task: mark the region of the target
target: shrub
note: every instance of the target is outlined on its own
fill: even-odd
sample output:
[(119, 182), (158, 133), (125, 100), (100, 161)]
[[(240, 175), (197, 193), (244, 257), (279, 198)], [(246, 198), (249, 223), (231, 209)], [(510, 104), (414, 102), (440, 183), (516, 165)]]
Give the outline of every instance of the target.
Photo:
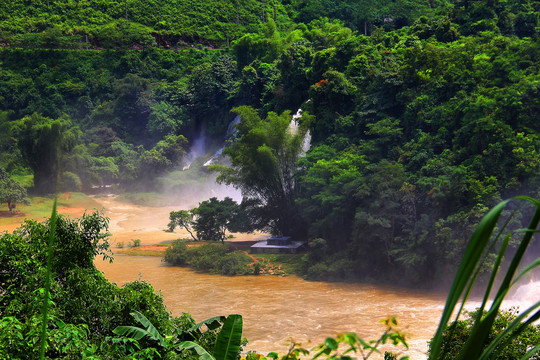
[(251, 258), (242, 253), (229, 251), (228, 246), (220, 244), (208, 244), (187, 248), (185, 242), (176, 240), (173, 244), (173, 246), (167, 249), (164, 256), (164, 261), (172, 265), (189, 265), (197, 270), (226, 275), (248, 274), (253, 272), (248, 266), (252, 261)]
[(235, 274), (243, 275), (251, 273), (251, 269), (246, 266), (252, 262), (250, 258), (243, 253), (235, 252), (231, 252), (216, 262), (215, 272), (216, 272), (222, 275), (237, 275)]
[[(474, 312), (467, 313), (468, 317), (464, 320), (455, 321), (450, 324), (443, 334), (442, 346), (445, 358), (456, 358), (470, 335), (471, 329), (478, 314), (478, 310)], [(495, 351), (498, 360), (507, 360), (520, 359), (533, 347), (540, 343), (540, 326), (529, 325), (522, 333), (505, 346), (499, 346)], [(486, 341), (487, 344), (492, 341), (506, 329), (511, 322), (515, 320), (518, 314), (517, 309), (513, 308), (509, 310), (503, 310), (498, 313), (489, 336)], [(538, 354), (530, 358), (532, 359), (540, 359)]]
[(186, 265), (188, 261), (187, 249), (186, 242), (179, 240), (175, 240), (172, 245), (172, 246), (166, 249), (163, 260), (164, 261), (169, 264), (179, 266)]

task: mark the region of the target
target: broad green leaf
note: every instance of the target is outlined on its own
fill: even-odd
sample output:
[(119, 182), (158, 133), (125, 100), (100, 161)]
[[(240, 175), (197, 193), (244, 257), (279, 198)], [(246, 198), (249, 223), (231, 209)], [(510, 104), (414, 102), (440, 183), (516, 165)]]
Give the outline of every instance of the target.
[(214, 330), (221, 326), (222, 323), (226, 320), (226, 316), (217, 316), (206, 319), (200, 322), (188, 329), (188, 332), (193, 332), (191, 331), (199, 330), (202, 325), (206, 325), (207, 326), (209, 330)]
[(191, 349), (196, 351), (199, 356), (199, 360), (214, 360), (216, 359), (203, 348), (198, 344), (191, 341), (184, 341), (179, 344), (176, 348), (179, 350), (189, 350)]
[(146, 328), (146, 330), (148, 333), (150, 338), (159, 342), (159, 343), (162, 347), (166, 347), (165, 341), (161, 335), (151, 322), (141, 313), (137, 311), (134, 311), (129, 314), (137, 321)]
[(149, 336), (149, 333), (145, 330), (141, 328), (133, 326), (118, 326), (113, 330), (113, 334), (114, 333), (121, 336), (125, 336), (129, 338), (132, 338), (136, 340), (139, 340), (146, 336)]
[(243, 323), (241, 315), (232, 314), (227, 317), (217, 338), (213, 354), (216, 360), (236, 360), (241, 347)]

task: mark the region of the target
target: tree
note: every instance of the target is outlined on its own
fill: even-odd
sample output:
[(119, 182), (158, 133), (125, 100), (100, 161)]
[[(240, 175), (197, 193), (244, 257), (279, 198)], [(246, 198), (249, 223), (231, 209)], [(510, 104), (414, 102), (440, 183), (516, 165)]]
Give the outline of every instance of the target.
[(170, 218), (169, 216), (170, 221), (168, 225), (169, 231), (173, 232), (176, 227), (182, 227), (189, 233), (193, 240), (198, 241), (198, 238), (195, 237), (192, 231), (193, 221), (193, 214), (191, 211), (183, 210), (175, 211), (170, 212)]
[(223, 200), (219, 200), (215, 197), (213, 197), (208, 200), (201, 202), (198, 207), (192, 210), (192, 213), (196, 215), (196, 219), (193, 223), (193, 227), (197, 233), (198, 238), (205, 240), (211, 240), (224, 242), (229, 225), (233, 220), (239, 208), (238, 204), (235, 201), (228, 197)]
[(21, 202), (27, 202), (26, 195), (26, 189), (20, 185), (21, 184), (6, 174), (3, 169), (0, 168), (0, 203), (8, 203), (8, 208), (11, 212), (15, 207), (14, 203)]
[(80, 135), (80, 131), (77, 127), (73, 127), (71, 121), (65, 116), (58, 119), (51, 119), (35, 113), (16, 122), (13, 129), (17, 139), (18, 146), (29, 167), (33, 170), (34, 176), (34, 188), (37, 193), (50, 193), (54, 192), (56, 181), (58, 175), (59, 163), (63, 152), (69, 152), (75, 145)]
[[(270, 112), (265, 120), (261, 119), (252, 107), (243, 107), (235, 108), (234, 112), (241, 116), (241, 121), (237, 126), (240, 136), (238, 140), (224, 150), (224, 154), (229, 155), (232, 166), (214, 165), (210, 169), (220, 172), (217, 181), (221, 183), (231, 184), (240, 189), (245, 198), (259, 200), (260, 215), (267, 220), (260, 226), (268, 228), (275, 234), (302, 235), (304, 230), (295, 205), (296, 195), (296, 180), (293, 174), (297, 168), (296, 163), (302, 154), (305, 137), (307, 131), (303, 124), (298, 127), (298, 131), (293, 133), (290, 129), (291, 114), (287, 111), (280, 115)], [(307, 122), (311, 117), (305, 113), (302, 118)]]

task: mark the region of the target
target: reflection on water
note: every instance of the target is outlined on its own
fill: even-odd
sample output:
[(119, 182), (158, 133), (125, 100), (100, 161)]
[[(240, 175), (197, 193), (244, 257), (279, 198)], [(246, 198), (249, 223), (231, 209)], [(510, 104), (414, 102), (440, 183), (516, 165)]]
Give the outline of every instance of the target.
[(379, 323), (381, 319), (396, 315), (402, 328), (407, 333), (411, 349), (409, 353), (412, 359), (422, 359), (427, 348), (426, 340), (434, 334), (445, 299), (423, 293), (416, 293), (358, 284), (342, 284), (318, 282), (308, 282), (296, 277), (256, 276), (240, 276), (228, 277), (198, 273), (186, 268), (165, 266), (158, 257), (137, 257), (116, 255), (114, 263), (109, 264), (97, 259), (96, 264), (108, 279), (120, 285), (130, 281), (141, 279), (150, 283), (163, 294), (165, 303), (174, 316), (185, 312), (191, 313), (197, 322), (212, 316), (235, 313), (242, 314), (244, 319), (244, 334), (250, 342), (246, 349), (264, 353), (271, 351), (286, 352), (291, 338), (307, 347), (322, 342), (326, 336), (334, 336), (340, 332), (354, 331), (365, 339), (375, 339), (385, 328)]

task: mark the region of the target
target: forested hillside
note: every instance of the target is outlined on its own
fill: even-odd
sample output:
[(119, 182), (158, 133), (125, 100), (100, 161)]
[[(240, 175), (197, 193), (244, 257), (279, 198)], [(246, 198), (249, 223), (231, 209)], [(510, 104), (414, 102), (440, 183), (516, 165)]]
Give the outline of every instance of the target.
[[(0, 35), (4, 47), (0, 51), (0, 165), (16, 178), (29, 180), (34, 192), (53, 192), (55, 175), (60, 171), (60, 190), (85, 190), (94, 185), (117, 183), (124, 189), (153, 189), (156, 177), (177, 169), (190, 144), (203, 131), (218, 144), (236, 113), (251, 114), (243, 127), (243, 135), (256, 128), (255, 141), (267, 139), (260, 121), (303, 108), (302, 126), (311, 131), (311, 149), (294, 165), (291, 190), (287, 195), (287, 213), (295, 216), (295, 232), (313, 241), (312, 251), (304, 258), (306, 275), (311, 278), (340, 279), (397, 279), (412, 282), (436, 279), (454, 267), (475, 224), (492, 204), (515, 194), (539, 195), (540, 183), (540, 77), (539, 4), (533, 1), (388, 1), (294, 1), (270, 2), (248, 1), (155, 3), (139, 1), (43, 1), (28, 7), (23, 1), (9, 0), (0, 10)], [(261, 228), (279, 217), (264, 200), (257, 205)], [(265, 150), (273, 160), (282, 153), (267, 142), (244, 147)], [(241, 146), (228, 151), (242, 164)], [(526, 220), (519, 211), (513, 221), (517, 224)], [(234, 183), (238, 178), (224, 177), (222, 181)]]
[(0, 10), (0, 43), (26, 47), (111, 48), (126, 47), (145, 48), (155, 46), (170, 48), (200, 42), (210, 46), (229, 45), (230, 41), (259, 30), (261, 22), (272, 19), (283, 28), (289, 28), (300, 22), (307, 23), (320, 17), (342, 20), (349, 27), (371, 33), (374, 25), (380, 26), (384, 23), (392, 27), (409, 25), (421, 15), (431, 13), (432, 9), (447, 4), (439, 1), (416, 0), (398, 1), (310, 1), (300, 0), (290, 1), (242, 0), (220, 1), (211, 0), (197, 1), (136, 1), (132, 0), (116, 1), (93, 0), (67, 1), (46, 0), (30, 4), (21, 0), (7, 0)]

